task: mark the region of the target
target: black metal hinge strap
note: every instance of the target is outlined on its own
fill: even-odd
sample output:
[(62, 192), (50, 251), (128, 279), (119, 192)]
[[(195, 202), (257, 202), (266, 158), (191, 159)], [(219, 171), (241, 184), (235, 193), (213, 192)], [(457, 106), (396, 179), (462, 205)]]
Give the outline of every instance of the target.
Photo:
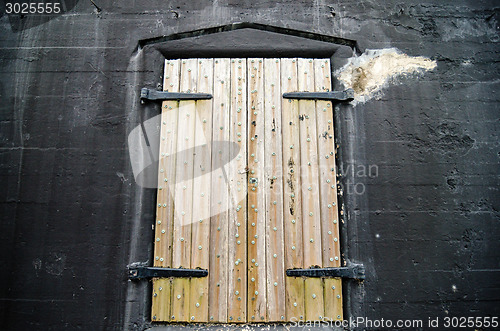
[(295, 269), (286, 269), (286, 275), (290, 277), (317, 277), (315, 278), (324, 277), (335, 277), (355, 279), (365, 279), (365, 269), (363, 265), (353, 265), (348, 267), (326, 268)]
[(208, 276), (208, 271), (205, 269), (185, 269), (173, 268), (151, 267), (145, 267), (142, 266), (138, 267), (133, 267), (129, 268), (129, 279), (133, 280), (138, 279), (164, 278), (173, 277), (204, 277)]
[(198, 100), (211, 99), (214, 97), (210, 94), (206, 93), (187, 93), (173, 92), (159, 91), (151, 89), (145, 88), (141, 88), (141, 100), (148, 100), (152, 101), (161, 100), (161, 101), (166, 100)]
[(318, 100), (341, 101), (350, 101), (354, 100), (354, 92), (351, 88), (343, 91), (319, 92), (293, 92), (283, 93), (283, 98), (292, 99), (299, 99)]

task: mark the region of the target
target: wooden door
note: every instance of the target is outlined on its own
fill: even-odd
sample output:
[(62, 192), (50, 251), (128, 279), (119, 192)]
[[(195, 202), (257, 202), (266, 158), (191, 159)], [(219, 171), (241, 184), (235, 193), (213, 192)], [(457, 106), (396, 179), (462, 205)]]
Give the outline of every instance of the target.
[(219, 58), (172, 60), (165, 61), (164, 91), (210, 93), (214, 97), (210, 100), (166, 101), (162, 104), (159, 171), (155, 234), (154, 265), (160, 267), (208, 269), (209, 277), (153, 279), (152, 321), (234, 323), (257, 322), (282, 322), (300, 320), (342, 319), (341, 279), (335, 278), (286, 277), (285, 269), (340, 266), (340, 262), (333, 112), (332, 102), (282, 99), (283, 92), (308, 91), (327, 91), (331, 88), (330, 61), (326, 59)]

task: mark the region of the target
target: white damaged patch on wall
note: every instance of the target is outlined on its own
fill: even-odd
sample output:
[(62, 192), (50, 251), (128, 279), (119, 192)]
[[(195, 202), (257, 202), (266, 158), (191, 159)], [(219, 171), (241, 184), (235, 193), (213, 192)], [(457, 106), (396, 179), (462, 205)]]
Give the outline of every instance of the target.
[(353, 104), (363, 103), (379, 95), (382, 89), (392, 84), (397, 83), (395, 79), (401, 76), (414, 75), (418, 75), (430, 70), (433, 70), (437, 65), (436, 61), (421, 56), (413, 57), (405, 54), (395, 48), (387, 48), (389, 49), (366, 50), (361, 56), (350, 58), (347, 64), (335, 72), (337, 79), (344, 84), (345, 88), (352, 88), (355, 94)]

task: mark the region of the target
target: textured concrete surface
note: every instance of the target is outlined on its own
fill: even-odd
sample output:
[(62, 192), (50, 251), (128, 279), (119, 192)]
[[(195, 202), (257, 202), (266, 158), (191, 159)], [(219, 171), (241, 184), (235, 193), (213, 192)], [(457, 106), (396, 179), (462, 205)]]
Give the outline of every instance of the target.
[[(496, 1), (340, 1), (231, 1), (94, 1), (68, 1), (68, 12), (51, 19), (33, 17), (17, 18), (0, 16), (0, 172), (2, 188), (0, 192), (0, 329), (143, 329), (149, 327), (150, 289), (148, 283), (130, 283), (125, 275), (128, 263), (151, 261), (152, 225), (155, 211), (155, 191), (135, 185), (127, 149), (127, 137), (133, 128), (158, 113), (158, 107), (138, 104), (138, 94), (141, 86), (156, 87), (161, 80), (161, 54), (156, 47), (137, 48), (139, 40), (241, 21), (255, 22), (331, 35), (357, 41), (361, 49), (397, 48), (410, 56), (424, 56), (436, 61), (438, 67), (418, 77), (399, 77), (376, 98), (355, 106), (337, 106), (336, 119), (346, 218), (343, 229), (344, 258), (366, 265), (368, 278), (362, 283), (346, 281), (344, 293), (346, 316), (391, 319), (423, 319), (450, 316), (500, 316), (499, 134), (499, 7)], [(333, 57), (334, 70), (344, 66), (353, 53), (341, 48)], [(359, 170), (374, 164), (378, 170), (370, 176)]]

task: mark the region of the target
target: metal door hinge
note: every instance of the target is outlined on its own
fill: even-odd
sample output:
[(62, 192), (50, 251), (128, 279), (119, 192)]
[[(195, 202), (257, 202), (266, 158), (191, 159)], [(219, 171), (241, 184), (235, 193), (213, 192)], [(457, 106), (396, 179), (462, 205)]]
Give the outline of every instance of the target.
[(354, 92), (351, 88), (343, 91), (319, 92), (293, 92), (283, 93), (283, 98), (292, 99), (300, 99), (317, 100), (340, 101), (352, 101), (354, 98)]
[(286, 269), (286, 275), (292, 277), (335, 277), (355, 279), (365, 279), (365, 267), (361, 264), (353, 264), (347, 267), (327, 268), (320, 268), (298, 269)]
[(148, 100), (152, 101), (161, 100), (159, 101), (168, 100), (197, 100), (212, 99), (213, 95), (206, 93), (185, 93), (175, 92), (159, 91), (151, 89), (145, 88), (141, 88), (141, 100)]
[(129, 279), (133, 280), (144, 279), (158, 278), (179, 277), (204, 277), (208, 276), (208, 270), (204, 269), (188, 269), (172, 268), (152, 267), (148, 267), (141, 266), (137, 267), (129, 267)]

